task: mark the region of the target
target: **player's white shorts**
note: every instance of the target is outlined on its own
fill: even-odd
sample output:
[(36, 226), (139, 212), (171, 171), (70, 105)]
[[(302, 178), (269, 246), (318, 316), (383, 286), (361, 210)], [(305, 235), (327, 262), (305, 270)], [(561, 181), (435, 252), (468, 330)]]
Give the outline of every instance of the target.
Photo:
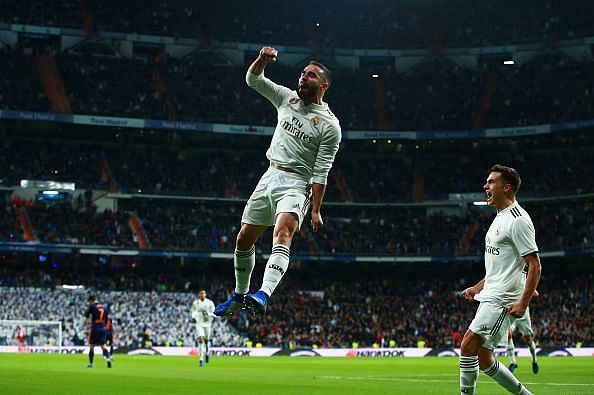
[(483, 347), (493, 350), (499, 344), (502, 339), (507, 339), (509, 327), (516, 319), (507, 313), (507, 307), (492, 301), (485, 301), (480, 303), (476, 313), (475, 317), (471, 323), (469, 329), (474, 333), (480, 336), (484, 341)]
[(533, 336), (534, 334), (532, 329), (530, 316), (528, 307), (525, 313), (522, 317), (515, 320), (511, 325), (511, 330), (514, 331), (517, 329), (521, 334), (523, 336)]
[(203, 337), (207, 339), (209, 339), (211, 338), (212, 326), (196, 325), (197, 336), (199, 337)]
[(288, 212), (297, 214), (300, 228), (309, 208), (311, 201), (311, 185), (306, 177), (269, 167), (260, 180), (254, 191), (247, 202), (243, 213), (241, 222), (254, 225), (273, 226), (275, 223), (277, 215), (284, 212)]

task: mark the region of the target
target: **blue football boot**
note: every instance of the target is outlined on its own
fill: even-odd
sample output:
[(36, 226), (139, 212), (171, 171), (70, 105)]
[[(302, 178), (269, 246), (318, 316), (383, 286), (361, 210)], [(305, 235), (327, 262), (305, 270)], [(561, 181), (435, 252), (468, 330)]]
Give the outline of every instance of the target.
[(217, 316), (227, 316), (231, 315), (235, 313), (241, 309), (245, 309), (244, 302), (244, 295), (238, 294), (233, 292), (230, 298), (225, 302), (219, 305), (215, 308), (214, 313)]
[(267, 309), (268, 301), (268, 295), (264, 291), (260, 290), (254, 294), (249, 294), (245, 295), (245, 302), (246, 308), (251, 310), (253, 315), (264, 315)]
[(539, 366), (537, 362), (535, 361), (533, 362), (532, 363), (532, 370), (534, 374), (537, 374), (539, 371)]

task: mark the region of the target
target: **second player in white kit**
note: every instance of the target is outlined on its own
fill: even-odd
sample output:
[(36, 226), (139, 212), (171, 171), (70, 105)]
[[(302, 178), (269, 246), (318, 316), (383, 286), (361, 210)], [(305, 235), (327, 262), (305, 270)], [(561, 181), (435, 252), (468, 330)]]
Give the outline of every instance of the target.
[(494, 359), (492, 351), (507, 334), (510, 326), (516, 319), (524, 315), (539, 281), (541, 270), (533, 223), (529, 215), (516, 201), (515, 196), (521, 184), (520, 176), (516, 170), (507, 166), (495, 165), (491, 169), (484, 188), (487, 195), (487, 203), (497, 209), (497, 214), (485, 236), (485, 277), (475, 285), (466, 289), (462, 293), (465, 298), (481, 302), (462, 342), (460, 361), (460, 394), (474, 394), (480, 369), (508, 391), (517, 394), (532, 394), (513, 375), (507, 368)]
[(209, 363), (209, 343), (211, 339), (212, 329), (212, 322), (214, 315), (215, 306), (212, 300), (206, 298), (206, 290), (200, 290), (198, 294), (198, 298), (193, 302), (191, 310), (191, 316), (196, 325), (196, 329), (199, 345), (199, 362), (201, 367), (204, 366), (205, 361)]
[[(518, 365), (515, 354), (515, 347), (513, 339), (513, 334), (517, 329), (522, 336), (523, 340), (528, 346), (532, 360), (532, 370), (535, 375), (539, 372), (539, 367), (537, 359), (537, 354), (536, 345), (534, 341), (534, 333), (532, 326), (530, 315), (530, 309), (527, 308), (524, 316), (515, 320), (510, 326), (507, 341), (505, 345), (510, 362), (509, 371), (514, 372), (518, 367)], [(538, 292), (535, 292), (535, 296), (538, 296)]]

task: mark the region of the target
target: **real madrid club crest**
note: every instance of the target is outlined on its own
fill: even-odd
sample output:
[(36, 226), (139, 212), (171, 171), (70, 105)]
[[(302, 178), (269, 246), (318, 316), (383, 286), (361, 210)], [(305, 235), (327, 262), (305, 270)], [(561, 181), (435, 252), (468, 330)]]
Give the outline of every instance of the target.
[(319, 125), (321, 120), (319, 116), (317, 115), (310, 119), (310, 123), (312, 127), (318, 126)]
[(290, 99), (289, 102), (291, 104), (296, 104), (298, 103), (300, 99), (298, 97), (294, 97)]

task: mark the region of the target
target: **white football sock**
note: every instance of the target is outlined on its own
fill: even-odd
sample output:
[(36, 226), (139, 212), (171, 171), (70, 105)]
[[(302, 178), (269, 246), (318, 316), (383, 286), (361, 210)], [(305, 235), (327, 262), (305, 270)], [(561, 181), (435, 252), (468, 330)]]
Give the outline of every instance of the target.
[(199, 360), (202, 361), (204, 360), (205, 352), (205, 345), (202, 341), (202, 343), (199, 343)]
[(471, 395), (475, 394), (476, 388), (476, 383), (478, 378), (479, 372), (479, 364), (477, 356), (460, 356), (460, 362), (459, 360), (460, 370), (460, 395)]
[(492, 365), (483, 371), (483, 372), (489, 376), (508, 391), (513, 394), (528, 395), (534, 395), (523, 386), (518, 380), (504, 365), (499, 363), (498, 361), (494, 361)]
[(261, 290), (265, 292), (269, 296), (271, 296), (277, 286), (280, 282), (283, 276), (287, 270), (289, 265), (290, 250), (286, 245), (278, 244), (273, 246), (271, 254), (266, 265)]
[(255, 245), (250, 250), (246, 251), (235, 250), (234, 259), (234, 263), (236, 283), (235, 292), (238, 294), (246, 294), (249, 290), (250, 280), (253, 269), (255, 265)]
[(532, 362), (537, 362), (536, 350), (536, 346), (533, 340), (532, 340), (529, 345), (529, 349), (532, 356)]

